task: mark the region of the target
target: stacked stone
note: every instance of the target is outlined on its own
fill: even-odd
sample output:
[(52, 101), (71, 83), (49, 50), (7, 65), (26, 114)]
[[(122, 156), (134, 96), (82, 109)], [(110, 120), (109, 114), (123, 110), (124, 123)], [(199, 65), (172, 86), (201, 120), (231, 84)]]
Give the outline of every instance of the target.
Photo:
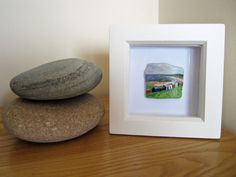
[(14, 136), (27, 141), (44, 143), (64, 141), (77, 137), (87, 132), (97, 126), (104, 114), (104, 105), (94, 96), (87, 93), (97, 86), (100, 82), (102, 78), (102, 71), (94, 64), (81, 59), (71, 58), (56, 61), (42, 65), (20, 74), (13, 78), (10, 83), (10, 86), (13, 92), (20, 97), (13, 100), (5, 110), (3, 114), (3, 122), (5, 126)]

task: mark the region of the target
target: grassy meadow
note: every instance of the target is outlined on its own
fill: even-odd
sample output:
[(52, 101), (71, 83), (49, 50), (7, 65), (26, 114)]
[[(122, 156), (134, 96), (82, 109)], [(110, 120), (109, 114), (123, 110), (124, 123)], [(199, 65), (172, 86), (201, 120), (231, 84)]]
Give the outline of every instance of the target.
[[(159, 92), (157, 92), (147, 93), (146, 96), (148, 98), (181, 98), (182, 96), (182, 86), (179, 86), (170, 90), (163, 90)], [(146, 88), (149, 89), (153, 88), (153, 85), (147, 85)]]

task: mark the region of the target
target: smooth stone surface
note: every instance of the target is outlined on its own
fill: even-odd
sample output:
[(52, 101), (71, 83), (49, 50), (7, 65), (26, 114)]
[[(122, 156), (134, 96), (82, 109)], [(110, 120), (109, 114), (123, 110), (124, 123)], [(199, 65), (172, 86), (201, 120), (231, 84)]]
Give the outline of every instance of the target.
[(71, 139), (79, 136), (87, 132), (95, 127), (100, 121), (104, 114), (104, 107), (102, 103), (95, 97), (89, 94), (85, 94), (78, 97), (73, 98), (69, 99), (52, 101), (34, 101), (18, 98), (13, 101), (3, 113), (3, 122), (5, 127), (15, 136), (19, 138), (27, 141), (44, 143), (53, 142), (57, 142)]
[(10, 87), (15, 94), (23, 98), (34, 100), (49, 100), (62, 99), (74, 97), (88, 92), (94, 88), (98, 85), (102, 78), (102, 71), (94, 64), (81, 59), (72, 58), (70, 59), (64, 59), (41, 65), (28, 71), (22, 73), (13, 78), (10, 83)]

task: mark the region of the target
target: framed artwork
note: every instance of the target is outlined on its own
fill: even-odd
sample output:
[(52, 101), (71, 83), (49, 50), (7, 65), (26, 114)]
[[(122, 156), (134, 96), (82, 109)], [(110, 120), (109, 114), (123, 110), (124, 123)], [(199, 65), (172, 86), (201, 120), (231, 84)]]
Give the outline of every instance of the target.
[(161, 98), (159, 99), (168, 98), (182, 98), (183, 82), (184, 71), (182, 67), (174, 66), (170, 64), (166, 63), (148, 63), (146, 67), (144, 72), (145, 82), (145, 92), (146, 98)]
[(225, 32), (225, 28), (223, 24), (173, 24), (168, 25), (142, 25), (112, 26), (110, 32), (110, 120), (110, 134), (117, 134), (151, 136), (181, 137), (192, 138), (205, 138), (216, 139), (220, 138), (221, 130), (222, 99), (223, 93), (224, 44)]

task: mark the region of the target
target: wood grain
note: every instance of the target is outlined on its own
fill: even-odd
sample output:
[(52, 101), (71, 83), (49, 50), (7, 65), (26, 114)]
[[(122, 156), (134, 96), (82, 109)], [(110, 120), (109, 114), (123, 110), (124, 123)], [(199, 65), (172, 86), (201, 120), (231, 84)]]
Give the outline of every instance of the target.
[(98, 177), (134, 177), (180, 177), (184, 176), (189, 177), (206, 177), (210, 176), (236, 177), (236, 136), (224, 130), (221, 140), (184, 139), (172, 138), (144, 137), (132, 136), (127, 136), (109, 135), (108, 128), (108, 98), (103, 98), (106, 108), (106, 115), (102, 122), (94, 129), (87, 134), (76, 139), (60, 143), (48, 144), (38, 144), (26, 142), (16, 139), (7, 132), (0, 122), (0, 177), (26, 177), (30, 176), (39, 177), (62, 177), (66, 176), (79, 177), (89, 177), (93, 176)]

